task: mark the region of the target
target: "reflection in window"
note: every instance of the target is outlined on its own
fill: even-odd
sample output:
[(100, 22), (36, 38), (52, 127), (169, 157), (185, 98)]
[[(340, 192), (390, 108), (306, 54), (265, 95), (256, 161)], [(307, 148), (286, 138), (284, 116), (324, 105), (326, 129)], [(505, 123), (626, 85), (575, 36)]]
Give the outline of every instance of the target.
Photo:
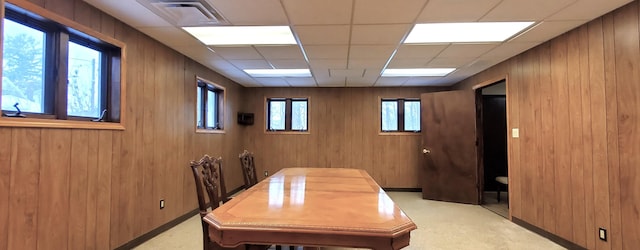
[(267, 98), (267, 131), (308, 131), (308, 99), (304, 98)]
[(67, 110), (69, 116), (95, 117), (94, 118), (100, 117), (102, 104), (101, 73), (101, 52), (69, 41), (68, 75)]
[(421, 130), (420, 117), (420, 101), (413, 99), (381, 99), (381, 132), (418, 132)]
[(382, 131), (397, 131), (398, 129), (398, 105), (397, 101), (382, 101)]
[(3, 69), (2, 74), (2, 99), (1, 110), (14, 110), (13, 104), (19, 103), (19, 107), (23, 112), (44, 113), (45, 99), (45, 90), (44, 69), (46, 53), (45, 48), (46, 35), (43, 31), (18, 23), (8, 19), (4, 19)]
[(202, 79), (198, 78), (197, 83), (196, 112), (196, 125), (198, 129), (211, 130), (222, 130), (224, 122), (223, 116), (224, 106), (224, 88), (220, 86)]

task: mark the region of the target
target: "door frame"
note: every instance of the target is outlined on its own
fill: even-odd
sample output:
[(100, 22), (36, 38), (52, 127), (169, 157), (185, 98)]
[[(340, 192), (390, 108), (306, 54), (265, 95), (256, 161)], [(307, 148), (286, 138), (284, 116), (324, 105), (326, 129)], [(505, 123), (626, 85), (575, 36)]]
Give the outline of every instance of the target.
[[(509, 85), (509, 75), (499, 76), (472, 86), (472, 90), (475, 92), (476, 114), (476, 119), (477, 159), (477, 177), (479, 200), (481, 202), (483, 201), (484, 183), (484, 159), (483, 155), (484, 149), (484, 142), (482, 133), (483, 129), (482, 120), (482, 114), (483, 110), (482, 103), (482, 89), (501, 82), (504, 81), (505, 85), (505, 91), (507, 126), (507, 131), (509, 127), (509, 97), (508, 93)], [(509, 154), (510, 140), (507, 139), (507, 171), (511, 174), (511, 167)], [(511, 220), (511, 199), (508, 199), (509, 204), (508, 209), (509, 214), (507, 219)], [(507, 185), (508, 193), (511, 194), (511, 185)], [(509, 183), (511, 183), (511, 179), (508, 175)]]

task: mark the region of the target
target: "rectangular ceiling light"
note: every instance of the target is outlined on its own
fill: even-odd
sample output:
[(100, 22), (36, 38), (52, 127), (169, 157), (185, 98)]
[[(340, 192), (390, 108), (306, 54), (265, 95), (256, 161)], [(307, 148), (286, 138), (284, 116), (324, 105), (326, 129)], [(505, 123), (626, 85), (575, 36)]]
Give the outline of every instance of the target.
[(455, 43), (488, 42), (500, 42), (504, 41), (535, 23), (533, 22), (468, 22), (464, 23), (434, 23), (416, 24), (403, 43)]
[(189, 33), (205, 44), (208, 45), (269, 45), (292, 44), (297, 44), (297, 43), (289, 26), (209, 26), (207, 27), (182, 27), (185, 31)]
[(385, 69), (382, 73), (382, 77), (408, 77), (429, 76), (445, 76), (455, 70), (455, 68), (406, 68), (404, 69)]
[(310, 69), (243, 69), (246, 73), (253, 77), (311, 77)]

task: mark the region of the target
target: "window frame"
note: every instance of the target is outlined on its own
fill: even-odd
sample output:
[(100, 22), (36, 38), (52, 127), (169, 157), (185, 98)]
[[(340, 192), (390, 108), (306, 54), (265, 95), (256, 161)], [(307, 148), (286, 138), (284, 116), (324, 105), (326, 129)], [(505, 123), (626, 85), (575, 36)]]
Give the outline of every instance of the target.
[[(45, 102), (42, 113), (22, 112), (28, 117), (22, 118), (0, 116), (0, 127), (72, 128), (91, 129), (125, 130), (125, 118), (124, 114), (126, 97), (125, 70), (126, 44), (113, 38), (104, 35), (80, 24), (35, 5), (25, 2), (5, 2), (2, 18), (6, 18), (26, 26), (37, 29), (46, 33), (44, 68), (44, 86), (46, 94), (42, 95)], [(68, 41), (87, 47), (98, 50), (103, 54), (108, 54), (108, 56), (101, 56), (101, 65), (104, 71), (100, 77), (107, 80), (101, 84), (101, 88), (106, 91), (100, 101), (100, 110), (108, 109), (104, 120), (98, 121), (93, 117), (69, 116), (67, 106), (68, 102), (67, 90), (68, 72)], [(0, 102), (2, 97), (2, 84), (0, 80)], [(15, 110), (2, 110), (7, 113), (13, 113)], [(56, 76), (62, 76), (56, 81)], [(1, 42), (4, 46), (4, 37)]]
[[(195, 114), (195, 125), (196, 133), (225, 133), (225, 117), (224, 113), (225, 109), (226, 91), (225, 87), (203, 78), (196, 76), (196, 91)], [(207, 118), (209, 93), (213, 93), (216, 98), (216, 108), (214, 116), (215, 116), (219, 126), (207, 126), (206, 122)], [(201, 126), (198, 115), (198, 110), (200, 110), (204, 126)], [(199, 107), (198, 105), (198, 89), (202, 90), (200, 93), (201, 102)]]
[[(310, 108), (310, 97), (265, 97), (265, 112), (264, 129), (265, 133), (270, 134), (310, 134), (311, 129)], [(271, 100), (278, 101), (285, 101), (285, 130), (274, 130), (269, 128), (270, 120), (270, 110)], [(305, 101), (307, 106), (306, 113), (306, 130), (295, 130), (291, 129), (292, 125), (292, 101)]]
[[(388, 97), (379, 97), (378, 106), (379, 110), (378, 111), (379, 135), (420, 135), (422, 122), (420, 116), (420, 130), (406, 130), (405, 121), (405, 102), (416, 102), (421, 103), (420, 98), (410, 98)], [(386, 101), (396, 101), (398, 109), (397, 118), (397, 122), (398, 130), (383, 130), (382, 127), (383, 116), (382, 113), (382, 104)]]

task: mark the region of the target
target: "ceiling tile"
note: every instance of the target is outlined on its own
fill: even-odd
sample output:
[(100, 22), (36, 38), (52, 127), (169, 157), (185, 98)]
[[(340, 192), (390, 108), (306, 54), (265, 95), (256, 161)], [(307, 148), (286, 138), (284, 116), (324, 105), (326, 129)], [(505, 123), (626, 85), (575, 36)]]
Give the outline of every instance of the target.
[(346, 81), (345, 77), (329, 77), (319, 76), (315, 76), (318, 86), (323, 87), (344, 87), (345, 85), (345, 81)]
[(513, 56), (518, 54), (539, 44), (539, 42), (510, 42), (508, 43), (504, 43), (492, 50), (483, 55), (482, 58), (487, 58), (506, 59)]
[(192, 36), (181, 29), (171, 26), (167, 27), (143, 27), (138, 29), (148, 35), (168, 46), (204, 46), (201, 42), (193, 38)]
[(436, 22), (464, 22), (477, 21), (502, 0), (475, 0), (471, 1), (467, 0), (429, 0), (425, 8), (417, 19), (417, 23)]
[(216, 47), (211, 47), (217, 54), (223, 57), (228, 60), (239, 59), (264, 59), (256, 50), (256, 49), (250, 46), (238, 47), (225, 47), (220, 46)]
[(404, 59), (427, 58), (432, 58), (438, 55), (441, 51), (445, 49), (448, 45), (433, 45), (411, 44), (402, 44), (398, 49), (395, 55), (394, 54), (394, 59)]
[(400, 86), (404, 84), (409, 78), (410, 77), (382, 77), (378, 78), (375, 84), (375, 86)]
[(441, 52), (438, 56), (439, 58), (444, 57), (460, 57), (464, 58), (473, 57), (477, 57), (481, 55), (498, 46), (500, 44), (494, 43), (489, 44), (453, 44), (448, 47)]
[(356, 0), (355, 5), (353, 21), (354, 24), (369, 24), (392, 23), (412, 23), (424, 6), (427, 0), (404, 0), (400, 1), (378, 0)]
[(386, 62), (386, 60), (374, 59), (349, 59), (348, 64), (348, 68), (364, 68), (374, 70), (381, 70), (384, 66)]
[(314, 68), (347, 68), (347, 60), (345, 59), (315, 59), (317, 60), (312, 60), (309, 62), (311, 67)]
[(353, 0), (307, 0), (303, 1), (297, 0), (282, 0), (287, 14), (292, 24), (296, 25), (313, 24), (350, 24), (352, 10)]
[(233, 25), (288, 25), (288, 21), (283, 8), (279, 0), (262, 0), (258, 1), (252, 0), (210, 0), (214, 7)]
[(272, 68), (270, 64), (265, 60), (229, 60), (229, 62), (235, 66), (240, 69), (268, 69)]
[(315, 78), (305, 77), (298, 77), (294, 78), (287, 78), (285, 79), (291, 87), (316, 87), (317, 85), (315, 80), (313, 79)]
[(309, 66), (305, 60), (301, 59), (273, 59), (268, 61), (277, 69), (298, 69), (302, 68), (304, 69), (309, 68)]
[(477, 58), (468, 58), (454, 57), (456, 58), (448, 57), (436, 57), (428, 63), (427, 62), (427, 67), (433, 67), (440, 68), (444, 67), (449, 68), (449, 67), (458, 68), (463, 66), (471, 62)]
[(267, 59), (269, 60), (274, 59), (305, 59), (298, 45), (291, 45), (289, 46), (255, 46), (259, 53)]
[(510, 42), (541, 42), (546, 41), (586, 22), (584, 21), (552, 21), (546, 22), (546, 21), (537, 25), (528, 31), (512, 39)]
[(332, 77), (362, 77), (364, 74), (364, 69), (329, 69), (329, 75)]
[(123, 1), (95, 0), (84, 0), (84, 1), (113, 16), (124, 21), (129, 25), (133, 27), (168, 27), (172, 25), (136, 1), (127, 1), (126, 3)]
[(307, 56), (310, 60), (315, 59), (346, 59), (348, 56), (348, 45), (305, 45), (303, 48)]
[(448, 82), (444, 81), (443, 82), (444, 77), (411, 77), (401, 86), (438, 86), (442, 84), (444, 82), (445, 84), (443, 85), (449, 85)]
[(482, 16), (481, 21), (539, 21), (553, 14), (569, 5), (576, 0), (538, 0), (534, 1), (528, 0), (503, 0), (498, 6), (493, 9), (483, 17)]
[(261, 84), (267, 87), (289, 87), (289, 83), (283, 78), (273, 77), (256, 77), (255, 80)]
[(378, 45), (382, 45), (387, 44), (392, 45), (396, 45), (400, 43), (409, 30), (411, 26), (407, 24), (392, 24), (390, 25), (353, 25), (353, 28), (351, 36), (351, 44), (360, 45), (365, 45), (369, 44)]
[(293, 26), (293, 31), (299, 38), (301, 43), (305, 45), (324, 45), (347, 44), (349, 43), (350, 35), (351, 30), (349, 25), (313, 25), (305, 26), (303, 25)]
[(425, 59), (399, 59), (393, 58), (387, 67), (388, 68), (418, 68), (425, 67), (427, 63), (427, 62), (431, 60), (431, 58)]
[(591, 20), (595, 16), (600, 16), (613, 10), (627, 3), (632, 2), (632, 0), (605, 0), (607, 1), (599, 0), (582, 0), (574, 2), (569, 8), (566, 8), (556, 13), (550, 17), (545, 20), (549, 21), (572, 20)]
[(382, 59), (384, 60), (389, 59), (396, 46), (390, 45), (351, 45), (349, 53), (349, 59)]

